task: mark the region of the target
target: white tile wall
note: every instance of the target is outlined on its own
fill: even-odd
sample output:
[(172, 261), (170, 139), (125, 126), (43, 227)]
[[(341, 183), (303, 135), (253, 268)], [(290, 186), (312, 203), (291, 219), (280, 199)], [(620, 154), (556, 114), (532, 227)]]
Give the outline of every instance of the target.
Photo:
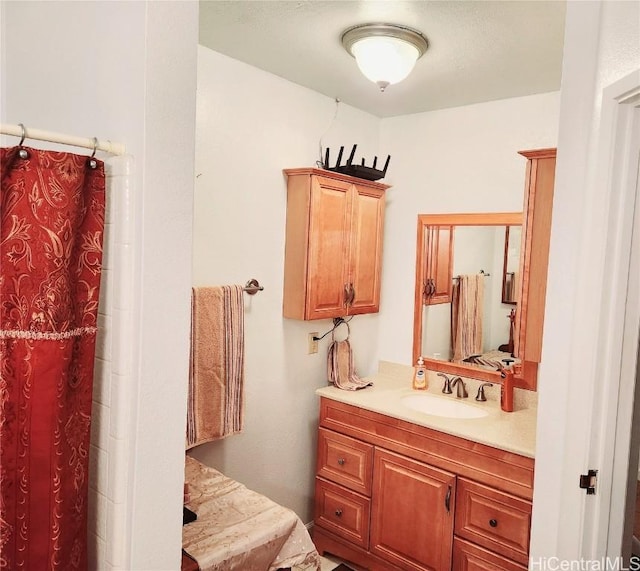
[(106, 162), (107, 184), (107, 201), (103, 259), (94, 380), (90, 464), (89, 515), (89, 568), (99, 570), (123, 569), (129, 547), (127, 479), (130, 444), (132, 371), (133, 321), (132, 314), (133, 300), (133, 200), (131, 184), (131, 157), (113, 157)]

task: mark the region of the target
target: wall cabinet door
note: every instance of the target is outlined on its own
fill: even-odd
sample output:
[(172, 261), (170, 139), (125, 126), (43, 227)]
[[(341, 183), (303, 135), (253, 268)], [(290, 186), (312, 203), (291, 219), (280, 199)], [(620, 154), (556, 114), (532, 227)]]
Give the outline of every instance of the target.
[(370, 551), (403, 570), (423, 570), (443, 571), (451, 569), (456, 478), (454, 474), (396, 454), (376, 449), (374, 456), (374, 472), (370, 542)]
[(384, 216), (385, 203), (383, 190), (355, 184), (353, 188), (352, 224), (351, 235), (350, 271), (349, 275), (350, 301), (347, 310), (349, 315), (368, 313), (375, 313), (379, 311)]
[(346, 303), (349, 293), (348, 289), (350, 271), (348, 255), (351, 245), (351, 213), (353, 201), (352, 183), (317, 176), (311, 178), (311, 206), (309, 227), (307, 297), (306, 319), (316, 319), (336, 317), (346, 314)]
[(287, 219), (283, 311), (285, 317), (309, 320), (377, 312), (379, 308), (384, 210), (384, 192), (389, 186), (317, 169), (290, 169), (285, 171), (288, 177), (287, 194)]

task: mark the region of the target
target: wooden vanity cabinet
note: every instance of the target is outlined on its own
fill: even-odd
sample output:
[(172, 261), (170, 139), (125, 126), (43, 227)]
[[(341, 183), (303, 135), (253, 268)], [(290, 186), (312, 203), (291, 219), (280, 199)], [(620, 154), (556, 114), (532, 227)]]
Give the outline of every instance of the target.
[(287, 207), (283, 312), (286, 318), (309, 320), (339, 317), (349, 315), (378, 312), (381, 280), (382, 245), (386, 185), (324, 170), (308, 168), (284, 170), (287, 177)]
[(367, 570), (455, 571), (523, 571), (528, 557), (534, 461), (528, 458), (322, 397), (318, 437), (317, 471), (313, 539), (320, 554), (330, 553)]

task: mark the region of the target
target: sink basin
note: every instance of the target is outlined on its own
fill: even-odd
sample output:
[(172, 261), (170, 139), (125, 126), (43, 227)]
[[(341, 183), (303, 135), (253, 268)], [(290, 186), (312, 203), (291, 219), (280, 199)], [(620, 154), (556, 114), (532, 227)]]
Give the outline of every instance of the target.
[(402, 405), (412, 410), (423, 413), (436, 416), (449, 418), (468, 419), (481, 418), (487, 416), (488, 412), (479, 407), (473, 406), (457, 400), (450, 399), (423, 394), (405, 396), (401, 400)]

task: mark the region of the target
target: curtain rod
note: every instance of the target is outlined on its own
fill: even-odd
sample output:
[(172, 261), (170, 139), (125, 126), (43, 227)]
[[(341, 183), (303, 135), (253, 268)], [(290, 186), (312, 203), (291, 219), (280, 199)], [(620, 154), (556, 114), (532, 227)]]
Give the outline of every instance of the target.
[(39, 140), (62, 144), (91, 149), (101, 150), (114, 155), (125, 155), (125, 146), (120, 143), (113, 143), (110, 141), (97, 142), (97, 146), (94, 139), (80, 137), (41, 130), (28, 128), (24, 128), (20, 125), (4, 124), (0, 124), (0, 134), (9, 135), (28, 139)]

